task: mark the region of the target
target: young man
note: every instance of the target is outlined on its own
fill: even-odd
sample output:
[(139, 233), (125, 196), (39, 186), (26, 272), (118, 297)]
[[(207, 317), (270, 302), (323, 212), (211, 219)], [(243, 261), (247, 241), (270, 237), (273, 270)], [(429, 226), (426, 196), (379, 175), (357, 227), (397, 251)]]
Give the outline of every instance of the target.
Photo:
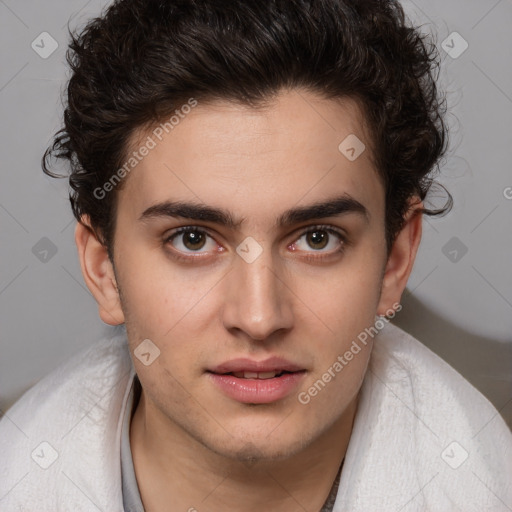
[(421, 238), (422, 213), (437, 214), (424, 208), (432, 171), (446, 147), (446, 134), (435, 84), (433, 51), (416, 30), (406, 25), (398, 2), (353, 0), (197, 1), (119, 0), (73, 39), (68, 59), (72, 68), (64, 128), (44, 158), (54, 155), (71, 160), (72, 207), (77, 218), (76, 241), (85, 282), (98, 303), (100, 318), (121, 332), (86, 349), (28, 391), (0, 421), (1, 476), (0, 509), (8, 511), (278, 511), (495, 511), (512, 509), (512, 435), (493, 406), (445, 362), (389, 321), (397, 313)]

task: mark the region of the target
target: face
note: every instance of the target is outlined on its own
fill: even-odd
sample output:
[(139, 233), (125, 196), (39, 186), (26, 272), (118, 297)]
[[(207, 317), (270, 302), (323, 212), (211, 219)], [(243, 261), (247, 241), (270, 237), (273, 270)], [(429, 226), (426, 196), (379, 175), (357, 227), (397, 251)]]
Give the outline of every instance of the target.
[[(360, 346), (360, 351), (339, 370), (335, 365), (362, 331), (375, 323), (386, 260), (384, 221), (384, 190), (370, 159), (369, 146), (358, 105), (351, 100), (324, 100), (310, 92), (283, 91), (272, 105), (260, 111), (226, 102), (199, 104), (159, 141), (149, 130), (133, 139), (134, 147), (150, 135), (157, 143), (129, 175), (119, 195), (114, 250), (115, 275), (132, 355), (143, 340), (150, 340), (150, 359), (159, 354), (148, 366), (132, 357), (144, 391), (147, 410), (158, 424), (172, 426), (214, 452), (232, 458), (253, 456), (271, 459), (288, 456), (311, 444), (336, 423), (358, 392), (368, 364), (372, 341)], [(351, 133), (367, 144), (367, 149), (352, 162), (337, 147)], [(330, 369), (331, 379), (315, 392), (308, 391)]]

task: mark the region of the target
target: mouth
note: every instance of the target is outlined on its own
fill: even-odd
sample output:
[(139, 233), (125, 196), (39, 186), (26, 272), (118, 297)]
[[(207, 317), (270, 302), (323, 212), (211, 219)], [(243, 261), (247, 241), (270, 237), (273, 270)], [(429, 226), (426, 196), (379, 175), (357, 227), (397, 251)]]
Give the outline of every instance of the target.
[(244, 379), (259, 379), (263, 380), (272, 379), (278, 377), (280, 377), (285, 374), (296, 373), (294, 372), (290, 372), (283, 370), (279, 370), (275, 371), (259, 372), (248, 371), (228, 372), (219, 375), (231, 375), (237, 378)]
[(249, 360), (232, 360), (206, 372), (216, 389), (229, 398), (241, 403), (250, 404), (266, 404), (279, 401), (290, 395), (300, 384), (307, 372), (304, 368), (286, 361), (274, 358), (263, 362), (257, 362)]

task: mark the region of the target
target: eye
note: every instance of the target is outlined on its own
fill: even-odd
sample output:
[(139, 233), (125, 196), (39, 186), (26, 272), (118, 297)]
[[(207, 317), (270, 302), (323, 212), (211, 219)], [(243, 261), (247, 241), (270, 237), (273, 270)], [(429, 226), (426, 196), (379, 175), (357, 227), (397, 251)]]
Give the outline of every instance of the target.
[[(306, 252), (305, 260), (319, 261), (323, 258), (329, 258), (344, 251), (348, 241), (343, 232), (336, 229), (331, 226), (317, 225), (309, 228), (301, 234), (299, 238), (287, 247), (293, 252)], [(189, 262), (194, 258), (204, 258), (208, 253), (223, 252), (223, 248), (217, 244), (207, 231), (196, 226), (186, 226), (177, 229), (164, 239), (164, 245), (171, 244), (174, 250), (172, 256), (177, 259), (182, 259)]]
[[(181, 252), (188, 253), (197, 253), (202, 254), (208, 251), (198, 252), (202, 249), (206, 247), (206, 249), (213, 250), (218, 247), (218, 246), (208, 234), (207, 232), (196, 227), (190, 226), (185, 226), (187, 227), (178, 228), (173, 234), (166, 238), (165, 243), (171, 243), (175, 249)], [(208, 239), (212, 239), (209, 248), (208, 246)]]
[(321, 226), (313, 226), (303, 233), (297, 241), (291, 245), (293, 251), (313, 249), (313, 252), (321, 252), (322, 255), (335, 253), (343, 251), (347, 242), (345, 235), (340, 231), (331, 227), (319, 225)]

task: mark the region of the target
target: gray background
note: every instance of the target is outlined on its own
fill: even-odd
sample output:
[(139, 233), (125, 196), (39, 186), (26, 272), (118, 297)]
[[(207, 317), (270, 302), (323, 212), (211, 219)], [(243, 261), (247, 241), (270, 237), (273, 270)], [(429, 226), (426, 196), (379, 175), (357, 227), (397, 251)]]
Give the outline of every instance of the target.
[[(442, 166), (441, 182), (450, 190), (456, 203), (453, 211), (444, 219), (425, 219), (423, 238), (415, 267), (402, 301), (404, 308), (395, 322), (426, 344), (460, 372), (492, 401), (512, 427), (512, 174), (511, 170), (512, 150), (512, 0), (419, 0), (403, 2), (408, 16), (426, 32), (434, 32), (442, 57), (441, 87), (447, 91), (450, 110), (448, 120), (452, 130), (450, 151)], [(0, 0), (0, 54), (1, 160), (0, 211), (1, 260), (0, 277), (0, 414), (22, 393), (69, 356), (110, 331), (98, 318), (95, 302), (83, 282), (74, 244), (74, 224), (67, 197), (67, 181), (47, 178), (40, 169), (40, 158), (61, 122), (62, 110), (61, 98), (68, 72), (64, 63), (67, 40), (67, 23), (74, 27), (98, 14), (107, 1), (61, 0)], [(49, 38), (41, 43), (40, 33), (47, 31), (59, 46), (48, 58), (42, 58), (30, 45), (39, 43), (39, 53), (51, 49)], [(454, 58), (464, 45), (452, 32), (458, 32), (468, 44), (467, 51)], [(446, 39), (451, 55), (441, 48)]]

